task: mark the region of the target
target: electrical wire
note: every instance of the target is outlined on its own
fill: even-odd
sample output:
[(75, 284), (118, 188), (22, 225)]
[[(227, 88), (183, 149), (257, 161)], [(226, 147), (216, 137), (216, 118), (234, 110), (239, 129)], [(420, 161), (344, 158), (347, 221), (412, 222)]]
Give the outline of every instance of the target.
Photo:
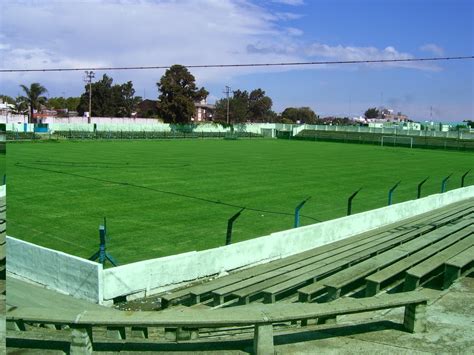
[[(238, 64), (210, 64), (182, 65), (187, 68), (229, 68), (252, 67), (264, 67), (287, 66), (303, 66), (326, 65), (349, 64), (363, 64), (386, 63), (406, 63), (413, 62), (436, 61), (461, 60), (470, 60), (474, 59), (474, 56), (454, 56), (450, 57), (438, 57), (418, 58), (396, 59), (353, 60), (341, 61), (319, 61), (297, 62), (256, 63)], [(25, 69), (0, 69), (0, 73), (11, 73), (34, 72), (55, 72), (78, 71), (95, 70), (93, 71), (132, 70), (144, 70), (169, 69), (172, 65), (157, 65), (155, 66), (135, 66), (113, 67), (93, 67), (71, 68), (47, 68)]]

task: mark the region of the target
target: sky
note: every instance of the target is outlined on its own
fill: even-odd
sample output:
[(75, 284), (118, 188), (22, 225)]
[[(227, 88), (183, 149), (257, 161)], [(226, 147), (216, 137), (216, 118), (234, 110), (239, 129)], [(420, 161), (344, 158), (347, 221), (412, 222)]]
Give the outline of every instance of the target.
[[(389, 59), (474, 55), (474, 1), (468, 0), (142, 0), (0, 0), (0, 69), (74, 68), (93, 67), (191, 65)], [(210, 92), (208, 103), (223, 98), (226, 84), (233, 90), (250, 90), (261, 88), (272, 98), (274, 111), (281, 112), (286, 108), (308, 106), (321, 116), (360, 116), (369, 107), (384, 106), (409, 115), (411, 119), (460, 122), (474, 117), (474, 59), (461, 61), (283, 67), (191, 69), (198, 85), (203, 86)], [(48, 89), (48, 96), (79, 96), (84, 90), (84, 72), (0, 73), (0, 93), (15, 97), (21, 94), (20, 84), (40, 83)], [(156, 84), (165, 71), (156, 69), (143, 71), (96, 71), (96, 79), (106, 73), (114, 79), (114, 83), (133, 81), (137, 96), (156, 100), (159, 94)]]

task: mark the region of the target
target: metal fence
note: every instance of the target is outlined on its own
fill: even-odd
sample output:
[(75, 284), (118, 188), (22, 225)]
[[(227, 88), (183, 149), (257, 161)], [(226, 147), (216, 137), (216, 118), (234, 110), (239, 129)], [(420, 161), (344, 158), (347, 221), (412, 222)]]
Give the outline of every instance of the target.
[(277, 138), (318, 141), (333, 141), (351, 143), (382, 145), (382, 137), (395, 137), (389, 141), (383, 143), (384, 145), (391, 146), (402, 146), (418, 148), (431, 148), (450, 149), (474, 151), (474, 139), (443, 137), (428, 135), (411, 135), (412, 140), (400, 139), (396, 139), (396, 137), (407, 137), (407, 135), (397, 135), (386, 132), (380, 133), (359, 132), (355, 131), (346, 131), (314, 130), (306, 129), (299, 132), (295, 137), (290, 137), (287, 132), (277, 132)]

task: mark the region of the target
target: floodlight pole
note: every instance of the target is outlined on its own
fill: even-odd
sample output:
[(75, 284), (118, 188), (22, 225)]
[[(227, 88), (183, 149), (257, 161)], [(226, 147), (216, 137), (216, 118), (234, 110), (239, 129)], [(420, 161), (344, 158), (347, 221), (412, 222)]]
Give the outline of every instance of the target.
[(392, 203), (392, 196), (394, 191), (398, 186), (401, 182), (401, 180), (399, 181), (389, 190), (388, 197), (388, 205), (390, 206)]
[(226, 94), (227, 100), (226, 118), (226, 121), (228, 125), (229, 123), (229, 96), (231, 89), (229, 86), (225, 86), (225, 90), (224, 93)]
[[(469, 170), (465, 172), (462, 176), (461, 181), (461, 187), (464, 187), (465, 179), (466, 176), (470, 173), (471, 169), (469, 169)], [(5, 182), (4, 183), (5, 185)]]
[(294, 222), (294, 228), (298, 228), (300, 224), (300, 211), (304, 204), (312, 197), (310, 196), (308, 197), (297, 205), (295, 209)]
[(417, 189), (417, 198), (418, 200), (421, 196), (421, 190), (422, 186), (429, 178), (430, 177), (426, 177), (425, 179), (418, 184)]
[(441, 189), (441, 193), (444, 193), (446, 191), (446, 187), (448, 179), (452, 176), (452, 172), (451, 174), (444, 178), (442, 181)]
[(92, 80), (95, 76), (95, 73), (92, 71), (85, 71), (86, 77), (85, 81), (89, 84), (89, 107), (88, 124), (92, 123), (91, 122), (91, 106), (92, 90), (91, 86)]
[(363, 188), (361, 187), (351, 195), (348, 199), (347, 216), (351, 215), (352, 211), (352, 201), (355, 197), (360, 191)]
[(229, 219), (228, 221), (226, 237), (226, 245), (227, 245), (231, 244), (232, 234), (233, 225), (234, 221), (238, 218), (245, 208), (245, 207), (243, 208)]

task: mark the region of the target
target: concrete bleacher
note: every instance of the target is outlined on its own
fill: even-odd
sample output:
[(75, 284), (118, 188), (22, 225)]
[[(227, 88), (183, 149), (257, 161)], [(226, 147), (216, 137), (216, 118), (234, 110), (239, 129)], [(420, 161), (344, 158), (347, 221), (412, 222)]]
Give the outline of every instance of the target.
[(93, 354), (93, 342), (97, 340), (97, 333), (94, 328), (105, 327), (113, 331), (106, 334), (118, 340), (126, 340), (126, 328), (138, 328), (143, 329), (142, 336), (148, 339), (148, 327), (163, 327), (165, 331), (165, 339), (172, 341), (198, 339), (200, 328), (216, 328), (239, 326), (254, 326), (254, 340), (253, 353), (258, 354), (274, 354), (273, 324), (278, 323), (296, 321), (305, 321), (316, 318), (330, 318), (350, 314), (404, 307), (403, 327), (410, 332), (424, 332), (426, 328), (426, 307), (429, 297), (423, 294), (412, 292), (402, 296), (394, 295), (384, 295), (368, 298), (356, 303), (346, 300), (331, 303), (330, 307), (314, 304), (303, 304), (283, 305), (279, 304), (246, 306), (223, 310), (194, 310), (186, 312), (120, 312), (82, 311), (56, 308), (55, 313), (45, 308), (12, 308), (8, 310), (7, 315), (9, 326), (18, 338), (28, 333), (28, 324), (43, 324), (60, 332), (71, 328), (69, 354)]
[(474, 246), (472, 246), (453, 257), (447, 260), (445, 264), (443, 289), (447, 289), (457, 279), (463, 274), (471, 271), (474, 266)]
[(349, 287), (358, 281), (362, 281), (368, 275), (404, 259), (432, 245), (436, 245), (440, 251), (442, 246), (434, 243), (445, 238), (450, 239), (452, 235), (457, 234), (460, 238), (468, 236), (474, 231), (471, 221), (443, 227), (426, 234), (421, 237), (401, 245), (358, 264), (353, 267), (348, 268), (322, 281), (324, 286), (327, 291), (327, 301), (333, 300), (341, 296), (341, 292), (347, 292), (351, 290)]
[(439, 268), (441, 273), (445, 263), (449, 260), (467, 249), (470, 249), (474, 244), (474, 229), (471, 227), (469, 236), (462, 240), (431, 257), (417, 265), (409, 269), (406, 273), (404, 288), (405, 291), (415, 290), (423, 281)]
[(474, 212), (473, 203), (471, 199), (380, 228), (279, 260), (247, 269), (203, 283), (162, 295), (162, 307), (166, 308), (174, 304), (195, 305), (199, 304), (218, 308), (263, 301), (267, 303), (274, 303), (281, 299), (290, 299), (298, 296), (299, 301), (308, 302), (325, 295), (324, 300), (332, 300), (356, 289), (367, 284), (366, 295), (373, 295), (380, 291), (380, 285), (400, 275), (407, 269), (464, 239), (469, 240), (474, 228)]
[(389, 282), (393, 282), (400, 274), (403, 280), (403, 274), (406, 270), (420, 262), (424, 261), (424, 260), (464, 238), (468, 233), (472, 233), (473, 228), (471, 224), (470, 227), (459, 231), (442, 240), (431, 245), (405, 258), (378, 272), (374, 273), (366, 278), (366, 296), (372, 296), (381, 291), (381, 288)]
[[(22, 283), (12, 279), (10, 286), (8, 310), (9, 337), (18, 344), (38, 332), (37, 323), (58, 335), (40, 336), (40, 341), (61, 335), (70, 346), (70, 353), (91, 353), (98, 342), (101, 347), (112, 341), (124, 344), (137, 342), (136, 334), (144, 341), (173, 342), (194, 340), (204, 330), (218, 328), (220, 333), (228, 336), (242, 327), (253, 328), (253, 352), (259, 354), (274, 353), (273, 332), (280, 327), (289, 327), (296, 322), (301, 326), (307, 326), (308, 322), (317, 319), (319, 323), (328, 324), (354, 313), (374, 312), (378, 310), (405, 307), (403, 318), (404, 328), (410, 331), (424, 330), (426, 323), (426, 307), (428, 296), (416, 289), (432, 278), (443, 275), (445, 288), (473, 267), (474, 221), (473, 198), (420, 215), (281, 259), (242, 270), (202, 283), (161, 295), (163, 308), (169, 308), (160, 312), (123, 312), (104, 309), (97, 305), (85, 308), (80, 305), (72, 306), (68, 300), (48, 295), (49, 290), (35, 289), (42, 301), (28, 304), (31, 293)], [(416, 276), (417, 280), (410, 283), (412, 291), (403, 290), (394, 294), (377, 294), (389, 284), (402, 282)], [(164, 328), (164, 338), (154, 338), (149, 329)], [(371, 298), (367, 296), (370, 282), (377, 284)], [(351, 296), (365, 287), (365, 297), (357, 296), (357, 302)], [(191, 344), (186, 344), (188, 351), (193, 349)], [(378, 313), (383, 317), (386, 313)]]

